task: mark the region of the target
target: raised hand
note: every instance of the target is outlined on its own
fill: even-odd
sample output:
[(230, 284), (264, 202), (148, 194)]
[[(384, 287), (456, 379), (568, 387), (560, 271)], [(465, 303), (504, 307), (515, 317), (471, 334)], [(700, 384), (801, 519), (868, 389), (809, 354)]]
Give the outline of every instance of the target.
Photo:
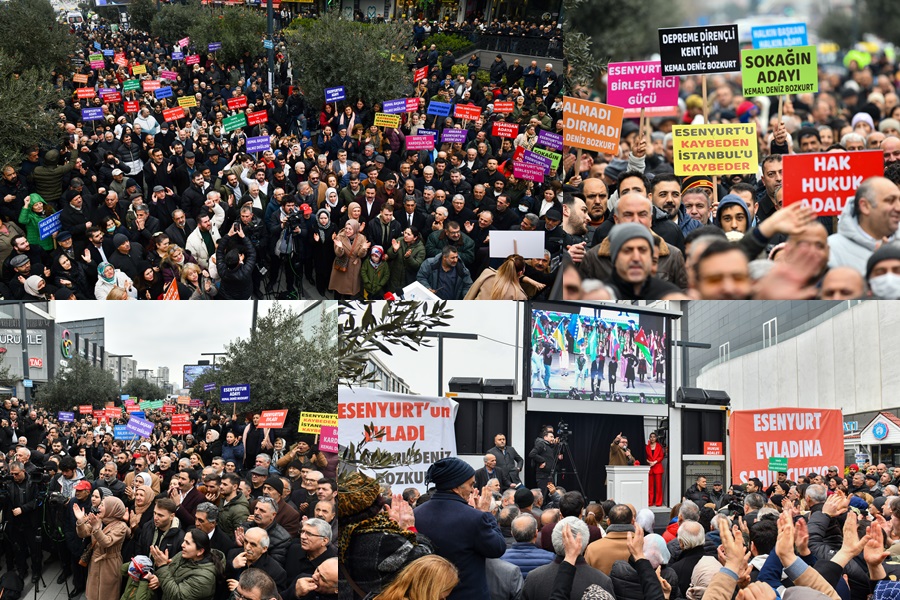
[(627, 545), (628, 549), (635, 561), (640, 560), (644, 558), (643, 548), (644, 540), (644, 532), (641, 526), (634, 526), (635, 532), (627, 532)]

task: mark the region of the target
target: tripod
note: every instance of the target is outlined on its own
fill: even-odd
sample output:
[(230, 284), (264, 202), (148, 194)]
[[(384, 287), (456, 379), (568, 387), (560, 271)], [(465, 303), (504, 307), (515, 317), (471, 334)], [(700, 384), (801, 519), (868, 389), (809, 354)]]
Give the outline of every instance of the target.
[[(576, 467), (574, 461), (571, 449), (566, 439), (561, 439), (557, 446), (554, 463), (551, 472), (551, 478), (556, 486), (557, 480), (557, 475), (560, 473), (559, 468), (560, 456), (565, 457), (567, 452), (570, 459), (572, 468), (572, 472), (575, 476), (576, 481), (578, 485), (578, 489), (584, 496), (584, 487), (582, 483)], [(566, 475), (565, 470), (561, 474)]]

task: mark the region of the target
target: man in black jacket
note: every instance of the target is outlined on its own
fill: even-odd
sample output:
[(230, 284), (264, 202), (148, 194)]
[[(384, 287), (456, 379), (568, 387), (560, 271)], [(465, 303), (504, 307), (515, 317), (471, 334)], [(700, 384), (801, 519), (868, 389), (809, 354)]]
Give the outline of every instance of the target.
[(136, 545), (136, 555), (144, 555), (149, 556), (151, 546), (155, 546), (164, 551), (168, 550), (170, 557), (180, 552), (185, 532), (181, 529), (179, 520), (175, 515), (177, 508), (175, 504), (171, 499), (162, 497), (156, 500), (153, 510), (153, 519), (142, 526)]
[(536, 470), (535, 474), (537, 485), (541, 490), (545, 498), (549, 496), (547, 489), (547, 483), (550, 482), (552, 471), (557, 461), (562, 459), (562, 455), (557, 455), (555, 448), (555, 440), (554, 431), (552, 426), (544, 426), (542, 429), (542, 436), (536, 439), (532, 450), (530, 451), (529, 456)]
[(16, 569), (23, 578), (27, 573), (26, 557), (29, 553), (32, 558), (32, 581), (38, 581), (42, 568), (42, 556), (40, 530), (41, 511), (38, 504), (36, 483), (28, 477), (23, 463), (17, 460), (10, 463), (9, 473), (11, 477), (0, 489), (0, 498), (4, 511), (4, 517), (7, 527), (7, 538), (14, 546), (14, 552), (8, 553), (8, 565), (11, 571), (10, 561), (14, 560)]
[[(250, 241), (245, 235), (242, 227), (235, 223), (229, 231), (226, 240), (220, 240), (216, 254), (216, 264), (220, 265), (219, 272), (222, 282), (219, 291), (219, 296), (224, 299), (251, 299), (254, 290), (253, 275), (256, 265), (256, 251)], [(239, 237), (239, 246), (234, 248), (235, 244), (230, 243), (235, 236)]]
[(521, 479), (519, 473), (524, 466), (524, 460), (514, 448), (507, 445), (507, 439), (504, 433), (499, 433), (494, 437), (495, 445), (488, 452), (496, 457), (497, 461), (497, 468), (505, 472), (509, 481), (509, 488), (515, 488), (522, 485)]

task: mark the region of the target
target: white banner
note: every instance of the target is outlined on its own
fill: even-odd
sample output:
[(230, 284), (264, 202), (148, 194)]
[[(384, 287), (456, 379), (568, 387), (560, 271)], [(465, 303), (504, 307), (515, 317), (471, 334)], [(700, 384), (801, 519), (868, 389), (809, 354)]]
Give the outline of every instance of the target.
[(379, 430), (385, 430), (385, 435), (381, 440), (368, 442), (366, 448), (372, 450), (380, 449), (393, 453), (404, 453), (415, 443), (416, 449), (421, 451), (420, 461), (412, 465), (395, 467), (384, 471), (384, 481), (392, 486), (394, 493), (401, 493), (404, 489), (412, 487), (423, 493), (427, 490), (425, 475), (431, 464), (445, 457), (456, 456), (456, 446), (454, 423), (458, 408), (458, 403), (447, 398), (407, 395), (386, 392), (370, 388), (341, 388), (339, 392), (338, 415), (340, 446), (347, 446), (352, 443), (358, 446), (365, 437), (364, 426), (371, 423)]

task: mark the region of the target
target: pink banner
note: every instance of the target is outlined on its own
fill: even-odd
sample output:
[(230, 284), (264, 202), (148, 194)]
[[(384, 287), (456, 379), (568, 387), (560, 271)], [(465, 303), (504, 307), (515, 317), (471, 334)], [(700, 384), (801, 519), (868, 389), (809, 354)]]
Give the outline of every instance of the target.
[(649, 107), (670, 107), (678, 104), (679, 77), (661, 77), (661, 71), (660, 62), (647, 61), (645, 62), (612, 63), (608, 64), (608, 82), (607, 103), (611, 105), (631, 109), (637, 109)]
[(177, 73), (173, 71), (167, 70), (160, 70), (159, 75), (160, 79), (165, 79), (173, 82), (177, 80)]
[(536, 165), (519, 162), (514, 162), (513, 164), (514, 172), (513, 173), (516, 178), (541, 183), (544, 179), (545, 167), (541, 165)]
[(407, 150), (433, 150), (435, 141), (433, 136), (429, 135), (417, 135), (413, 136), (407, 136), (406, 139)]
[(336, 453), (339, 451), (338, 444), (338, 428), (333, 426), (322, 426), (320, 432), (320, 437), (318, 446), (319, 450), (325, 452)]

